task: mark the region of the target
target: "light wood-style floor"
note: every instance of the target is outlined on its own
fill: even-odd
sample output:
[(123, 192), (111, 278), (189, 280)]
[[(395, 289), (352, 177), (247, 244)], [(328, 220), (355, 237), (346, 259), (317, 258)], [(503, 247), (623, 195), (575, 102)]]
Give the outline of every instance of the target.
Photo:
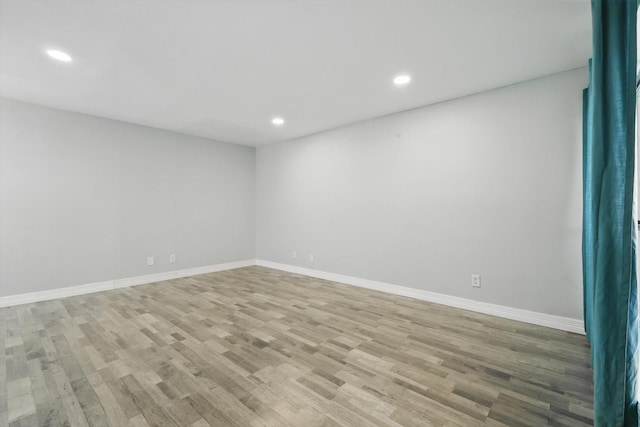
[(586, 339), (582, 336), (260, 267), (246, 268), (46, 302), (0, 309), (0, 425), (19, 426), (349, 426), (422, 426), (439, 425), (480, 426), (579, 426), (592, 424), (592, 385)]

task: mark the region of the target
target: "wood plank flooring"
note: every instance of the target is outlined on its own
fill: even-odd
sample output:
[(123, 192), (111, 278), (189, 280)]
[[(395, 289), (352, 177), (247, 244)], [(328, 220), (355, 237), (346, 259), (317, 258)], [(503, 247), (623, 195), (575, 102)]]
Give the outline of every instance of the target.
[(57, 300), (0, 309), (0, 426), (305, 426), (575, 426), (592, 425), (592, 385), (588, 346), (583, 336), (260, 267), (245, 268)]

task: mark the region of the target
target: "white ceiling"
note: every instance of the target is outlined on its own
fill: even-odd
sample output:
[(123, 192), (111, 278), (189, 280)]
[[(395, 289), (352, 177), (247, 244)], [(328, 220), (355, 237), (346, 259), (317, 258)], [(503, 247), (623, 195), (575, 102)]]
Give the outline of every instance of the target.
[[(591, 53), (590, 1), (498, 0), (353, 1), (349, 0), (304, 1), (86, 0), (0, 0), (0, 95), (39, 104), (236, 143), (255, 146), (302, 136), (353, 122), (401, 111), (585, 65)], [(43, 53), (46, 48), (65, 50), (76, 59), (70, 63), (54, 62)], [(390, 80), (401, 71), (411, 74), (413, 81), (404, 88), (396, 88)], [(269, 122), (275, 114), (286, 118), (286, 124), (278, 129)]]

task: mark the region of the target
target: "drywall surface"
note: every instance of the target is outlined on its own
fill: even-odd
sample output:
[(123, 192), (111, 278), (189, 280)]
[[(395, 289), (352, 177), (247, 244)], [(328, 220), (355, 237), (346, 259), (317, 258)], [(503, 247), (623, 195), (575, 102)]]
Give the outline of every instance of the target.
[[(0, 296), (12, 295), (255, 258), (255, 148), (223, 143), (161, 130), (73, 113), (1, 98), (0, 103)], [(147, 266), (147, 256), (155, 256), (155, 266)], [(169, 254), (176, 254), (176, 263), (169, 263)]]
[[(352, 125), (283, 143), (257, 148), (257, 225), (256, 258), (404, 286), (511, 307), (579, 319), (582, 315), (581, 266), (581, 141), (582, 89), (587, 85), (587, 69), (579, 69), (459, 99)], [(481, 288), (471, 288), (471, 274), (481, 275)]]

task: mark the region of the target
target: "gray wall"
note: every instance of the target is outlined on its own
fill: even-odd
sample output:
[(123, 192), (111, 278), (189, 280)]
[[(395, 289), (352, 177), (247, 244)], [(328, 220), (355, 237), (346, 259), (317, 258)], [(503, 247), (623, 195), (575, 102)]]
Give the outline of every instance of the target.
[[(255, 246), (255, 148), (229, 144), (3, 99), (0, 103), (0, 295), (4, 296), (254, 258)], [(156, 256), (156, 266), (146, 266), (147, 256)], [(177, 262), (170, 265), (168, 257), (171, 252), (177, 254)]]
[[(587, 69), (580, 69), (444, 103), (357, 124), (292, 141), (258, 148), (239, 146), (7, 100), (0, 99), (0, 297), (17, 294), (254, 258), (317, 269), (514, 307), (576, 318), (581, 318), (580, 234), (581, 230), (581, 89), (586, 85)], [(470, 274), (482, 274), (482, 288), (470, 288)], [(156, 256), (156, 266), (146, 266), (148, 255)], [(168, 254), (177, 253), (177, 264), (168, 263)]]
[[(260, 147), (257, 152), (257, 258), (374, 280), (528, 310), (576, 318), (582, 317), (581, 268), (581, 92), (587, 81), (587, 69), (581, 69), (349, 126), (284, 143)], [(476, 273), (482, 275), (482, 288), (471, 288), (470, 275)], [(309, 252), (315, 255), (315, 262), (308, 261)], [(291, 258), (294, 250), (298, 251), (297, 259)]]

